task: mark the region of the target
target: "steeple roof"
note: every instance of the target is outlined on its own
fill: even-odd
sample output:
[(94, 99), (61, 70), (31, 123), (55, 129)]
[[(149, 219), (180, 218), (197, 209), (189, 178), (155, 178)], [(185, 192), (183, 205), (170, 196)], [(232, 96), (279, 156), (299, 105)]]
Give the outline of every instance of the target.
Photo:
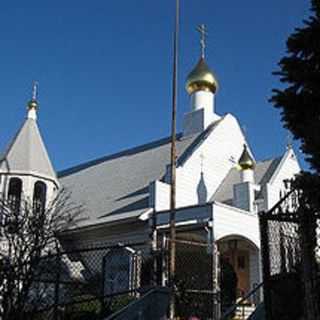
[(27, 174), (34, 174), (42, 177), (56, 180), (56, 175), (48, 155), (46, 148), (44, 144), (37, 124), (35, 119), (28, 117), (20, 129), (4, 154), (0, 159), (0, 172), (22, 173)]

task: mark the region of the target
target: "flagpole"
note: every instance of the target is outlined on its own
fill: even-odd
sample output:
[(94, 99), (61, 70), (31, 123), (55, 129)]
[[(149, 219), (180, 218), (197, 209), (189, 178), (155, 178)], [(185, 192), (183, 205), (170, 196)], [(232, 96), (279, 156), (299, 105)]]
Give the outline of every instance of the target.
[(175, 244), (176, 236), (175, 216), (176, 204), (176, 162), (177, 158), (176, 151), (176, 116), (177, 106), (178, 84), (178, 50), (179, 28), (179, 17), (180, 5), (179, 0), (176, 0), (175, 28), (174, 33), (173, 71), (172, 86), (172, 102), (171, 145), (171, 177), (170, 200), (170, 228), (169, 251), (169, 285), (171, 290), (171, 294), (169, 310), (169, 316), (171, 320), (173, 320), (175, 316), (175, 278), (176, 242)]

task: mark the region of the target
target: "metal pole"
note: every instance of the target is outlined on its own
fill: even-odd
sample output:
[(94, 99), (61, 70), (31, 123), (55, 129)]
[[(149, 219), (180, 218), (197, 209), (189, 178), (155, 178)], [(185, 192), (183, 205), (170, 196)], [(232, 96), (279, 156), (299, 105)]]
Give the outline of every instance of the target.
[(100, 319), (104, 319), (103, 318), (106, 313), (105, 295), (105, 291), (106, 279), (105, 280), (106, 272), (106, 255), (105, 255), (102, 260), (102, 279), (101, 290), (100, 295), (101, 293), (100, 302)]
[(219, 267), (219, 253), (217, 245), (213, 237), (212, 246), (212, 256), (213, 254), (212, 261), (213, 266), (212, 264), (213, 270), (212, 268), (213, 274), (213, 303), (213, 319), (216, 320), (220, 319), (221, 315), (220, 294), (219, 278), (220, 274)]
[(265, 311), (265, 316), (266, 320), (273, 320), (273, 312), (271, 291), (270, 282), (270, 261), (269, 242), (268, 217), (265, 215), (269, 213), (263, 212), (259, 212), (260, 239), (261, 237), (261, 251), (263, 279), (264, 284), (263, 288)]
[(56, 267), (55, 273), (56, 271), (54, 294), (54, 307), (53, 309), (54, 313), (53, 318), (54, 320), (58, 320), (59, 318), (59, 297), (60, 283), (61, 265), (61, 255), (58, 246), (56, 244), (57, 248), (56, 253), (56, 258), (55, 265), (56, 263), (55, 269)]
[(169, 310), (169, 317), (173, 320), (175, 316), (175, 269), (176, 247), (175, 241), (176, 235), (175, 221), (176, 199), (176, 131), (176, 118), (177, 100), (178, 78), (178, 47), (179, 25), (179, 0), (176, 0), (175, 30), (174, 31), (174, 50), (173, 73), (173, 80), (172, 84), (173, 88), (172, 103), (172, 112), (171, 153), (171, 181), (170, 204), (170, 230), (169, 253), (169, 283), (171, 291), (171, 296)]
[(211, 227), (205, 229), (208, 233), (208, 245), (210, 249), (209, 255), (210, 253), (212, 256), (212, 261), (211, 259), (212, 267), (212, 291), (212, 320), (216, 320), (220, 319), (221, 315), (220, 300), (220, 280), (219, 282), (220, 274), (220, 265), (219, 252), (216, 240), (215, 241), (214, 226), (214, 221), (213, 219), (209, 222), (211, 222)]

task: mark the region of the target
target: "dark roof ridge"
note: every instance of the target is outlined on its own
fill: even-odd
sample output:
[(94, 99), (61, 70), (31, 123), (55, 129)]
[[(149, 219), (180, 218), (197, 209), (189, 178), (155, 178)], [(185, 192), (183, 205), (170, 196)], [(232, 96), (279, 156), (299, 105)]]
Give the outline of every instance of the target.
[[(98, 158), (60, 171), (57, 173), (58, 179), (75, 173), (93, 166), (107, 161), (112, 160), (125, 155), (129, 155), (140, 152), (167, 144), (171, 141), (171, 136), (163, 138), (141, 145), (132, 148), (126, 149), (116, 153)], [(191, 151), (199, 145), (210, 133), (225, 117), (225, 116), (220, 119), (215, 121), (211, 124), (202, 132), (198, 133), (188, 136), (184, 137), (182, 133), (177, 133), (176, 138), (178, 141), (183, 139), (184, 140), (193, 139), (196, 137), (195, 141), (188, 147), (178, 160), (177, 166), (186, 161)]]
[(282, 159), (283, 155), (280, 156), (279, 154), (278, 156), (270, 157), (265, 159), (259, 160), (258, 159), (256, 163), (258, 163), (256, 164), (270, 161), (273, 161), (277, 159)]
[[(158, 146), (164, 145), (171, 141), (171, 136), (163, 138), (130, 148), (114, 153), (81, 163), (77, 165), (62, 170), (57, 173), (59, 178), (73, 174), (77, 172), (88, 168), (95, 165), (121, 157), (121, 156), (130, 155), (148, 150)], [(182, 137), (182, 133), (177, 133), (176, 139), (180, 140)], [(194, 136), (190, 136), (190, 138), (192, 137)]]

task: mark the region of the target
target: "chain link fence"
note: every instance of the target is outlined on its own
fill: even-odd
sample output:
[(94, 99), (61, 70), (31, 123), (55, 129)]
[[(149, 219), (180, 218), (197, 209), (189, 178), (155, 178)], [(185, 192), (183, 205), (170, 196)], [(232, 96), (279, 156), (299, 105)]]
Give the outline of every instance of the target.
[(216, 301), (217, 303), (219, 298), (214, 289), (214, 274), (215, 270), (213, 252), (212, 246), (205, 242), (200, 242), (181, 240), (175, 240), (176, 252), (176, 266), (174, 282), (175, 286), (175, 314), (177, 319), (191, 319), (192, 317), (205, 320), (214, 318), (214, 305)]
[(299, 229), (299, 224), (293, 221), (291, 222), (286, 221), (268, 220), (267, 225), (269, 236), (269, 244), (270, 266), (270, 275), (274, 276), (299, 272), (298, 271), (301, 261), (301, 251)]
[(268, 242), (263, 245), (264, 267), (268, 270), (264, 277), (265, 287), (268, 291), (267, 298), (271, 306), (270, 311), (276, 318), (284, 319), (300, 319), (303, 301), (301, 274), (301, 251), (299, 231), (299, 227), (296, 222), (280, 221), (276, 220), (276, 217), (272, 217), (272, 220), (264, 216), (265, 221), (264, 224), (266, 229), (263, 233), (268, 234)]
[(152, 274), (150, 267), (151, 255), (146, 244), (129, 244), (131, 245), (110, 246), (91, 248), (84, 248), (55, 254), (43, 257), (39, 271), (30, 291), (29, 297), (30, 305), (37, 305), (36, 317), (30, 309), (30, 319), (72, 319), (76, 320), (85, 319), (101, 319), (113, 313), (141, 296), (151, 286)]
[[(108, 246), (82, 247), (71, 250), (50, 253), (41, 258), (41, 262), (37, 265), (35, 274), (27, 299), (27, 307), (24, 313), (24, 320), (62, 320), (66, 319), (75, 320), (106, 319), (132, 302), (138, 311), (146, 307), (139, 299), (158, 286), (168, 287), (168, 241), (159, 241), (156, 249), (152, 250), (151, 241), (140, 243), (134, 243)], [(219, 276), (217, 256), (212, 244), (205, 242), (176, 239), (176, 251), (175, 302), (176, 318), (181, 320), (196, 317), (202, 320), (219, 319), (215, 313), (220, 307), (220, 299), (217, 280)], [(154, 307), (148, 307), (149, 312), (157, 312)], [(154, 301), (151, 295), (146, 301)]]

